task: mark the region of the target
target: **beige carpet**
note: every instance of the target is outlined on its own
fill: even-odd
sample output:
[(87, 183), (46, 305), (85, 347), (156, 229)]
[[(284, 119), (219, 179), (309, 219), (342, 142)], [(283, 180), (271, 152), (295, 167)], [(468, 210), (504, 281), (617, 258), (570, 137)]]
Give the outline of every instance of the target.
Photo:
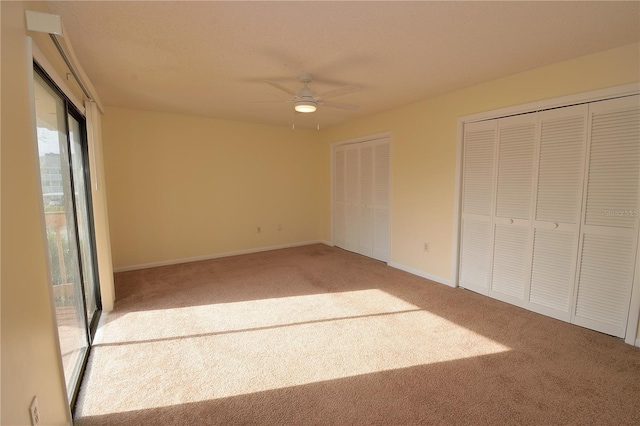
[(452, 289), (391, 268), (378, 261), (322, 245), (310, 246), (116, 274), (116, 309), (102, 319), (79, 396), (75, 414), (77, 425), (229, 425), (252, 424), (276, 425), (439, 424), (599, 424), (603, 425), (640, 424), (640, 350), (611, 337), (542, 316), (460, 289)]

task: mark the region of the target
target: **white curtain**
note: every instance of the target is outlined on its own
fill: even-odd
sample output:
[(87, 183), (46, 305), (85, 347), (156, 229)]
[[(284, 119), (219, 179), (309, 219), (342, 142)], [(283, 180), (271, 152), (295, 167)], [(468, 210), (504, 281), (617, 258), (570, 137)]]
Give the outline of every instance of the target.
[(104, 172), (101, 125), (101, 114), (96, 103), (92, 101), (86, 101), (85, 105), (91, 180), (93, 209), (95, 228), (95, 234), (101, 297), (103, 311), (107, 312), (112, 310), (115, 297), (109, 226), (106, 189)]

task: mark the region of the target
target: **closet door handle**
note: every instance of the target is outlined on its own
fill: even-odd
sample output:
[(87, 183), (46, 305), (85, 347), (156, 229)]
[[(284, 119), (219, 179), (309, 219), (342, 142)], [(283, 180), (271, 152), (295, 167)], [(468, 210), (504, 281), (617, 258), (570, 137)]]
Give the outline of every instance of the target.
[(509, 224), (513, 224), (514, 222), (514, 220), (513, 219), (509, 219)]
[(558, 223), (554, 223), (554, 229), (556, 229), (560, 226), (559, 225)]

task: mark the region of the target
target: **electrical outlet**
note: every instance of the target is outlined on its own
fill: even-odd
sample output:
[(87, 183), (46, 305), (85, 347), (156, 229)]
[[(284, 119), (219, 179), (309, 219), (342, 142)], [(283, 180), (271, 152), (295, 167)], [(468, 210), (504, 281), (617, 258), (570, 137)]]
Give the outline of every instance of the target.
[(424, 250), (425, 252), (429, 252), (429, 243), (426, 243), (425, 241), (424, 246)]
[(261, 233), (262, 232), (261, 227), (257, 227), (257, 233)]
[(37, 396), (34, 396), (30, 406), (29, 409), (31, 418), (31, 422), (32, 426), (36, 426), (40, 424), (40, 418), (38, 405)]

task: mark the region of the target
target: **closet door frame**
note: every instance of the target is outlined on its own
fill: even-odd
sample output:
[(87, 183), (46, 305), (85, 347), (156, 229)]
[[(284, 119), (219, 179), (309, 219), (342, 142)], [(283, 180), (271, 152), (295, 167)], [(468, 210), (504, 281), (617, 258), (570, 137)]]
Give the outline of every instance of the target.
[[(335, 247), (336, 239), (336, 227), (335, 206), (336, 184), (335, 179), (336, 167), (335, 160), (337, 148), (343, 148), (347, 145), (369, 142), (377, 142), (383, 139), (389, 139), (390, 156), (389, 169), (390, 167), (389, 186), (391, 188), (392, 180), (392, 163), (391, 159), (392, 151), (392, 135), (390, 131), (379, 133), (361, 137), (345, 140), (335, 142), (330, 145), (330, 198), (331, 236), (330, 245)], [(389, 199), (389, 246), (388, 250), (389, 254), (389, 258), (385, 263), (391, 262), (390, 256), (391, 250), (391, 223), (392, 213), (391, 209), (392, 199), (392, 193), (390, 190)]]
[[(610, 99), (618, 98), (640, 94), (640, 82), (630, 84), (565, 96), (538, 101), (516, 106), (492, 110), (480, 113), (459, 117), (457, 121), (457, 145), (455, 183), (453, 228), (453, 236), (451, 268), (452, 283), (454, 287), (459, 287), (460, 235), (460, 229), (462, 221), (462, 184), (464, 137), (465, 124), (507, 117), (520, 114), (531, 113), (544, 110)], [(640, 249), (636, 254), (636, 268), (634, 275), (629, 313), (627, 321), (625, 343), (640, 347), (640, 339), (636, 339), (640, 317)]]

